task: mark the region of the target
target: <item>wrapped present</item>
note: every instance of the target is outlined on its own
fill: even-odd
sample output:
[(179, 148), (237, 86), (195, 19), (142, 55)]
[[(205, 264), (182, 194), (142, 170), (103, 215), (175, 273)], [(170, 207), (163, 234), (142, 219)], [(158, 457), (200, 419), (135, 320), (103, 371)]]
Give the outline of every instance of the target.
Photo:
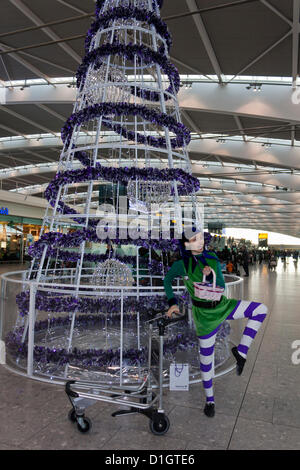
[(215, 270), (212, 270), (213, 276), (213, 284), (206, 282), (206, 277), (204, 274), (202, 282), (194, 282), (194, 295), (198, 298), (203, 300), (214, 301), (219, 301), (224, 293), (225, 288), (217, 286), (216, 285), (216, 275), (214, 271)]

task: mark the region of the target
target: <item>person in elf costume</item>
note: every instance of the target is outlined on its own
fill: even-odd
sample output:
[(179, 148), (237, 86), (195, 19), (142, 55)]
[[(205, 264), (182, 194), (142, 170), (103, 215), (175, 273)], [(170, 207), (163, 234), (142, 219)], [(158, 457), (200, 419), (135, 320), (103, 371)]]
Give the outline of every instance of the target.
[(258, 331), (266, 317), (268, 310), (267, 306), (258, 302), (230, 299), (223, 295), (219, 301), (209, 301), (200, 299), (194, 295), (194, 282), (202, 282), (203, 274), (210, 283), (213, 279), (212, 268), (216, 273), (216, 286), (225, 287), (225, 283), (220, 263), (216, 254), (205, 249), (204, 236), (210, 234), (204, 234), (200, 231), (195, 231), (189, 239), (184, 234), (181, 243), (181, 251), (182, 259), (174, 262), (164, 279), (164, 288), (167, 296), (169, 307), (167, 314), (168, 318), (180, 313), (172, 287), (172, 281), (177, 277), (182, 277), (192, 300), (192, 313), (200, 348), (200, 365), (201, 375), (206, 397), (204, 412), (206, 416), (211, 417), (215, 416), (215, 405), (212, 379), (214, 374), (213, 365), (214, 346), (218, 330), (224, 321), (244, 318), (248, 319), (240, 344), (232, 348), (232, 352), (236, 360), (236, 373), (241, 376), (245, 364), (249, 348)]

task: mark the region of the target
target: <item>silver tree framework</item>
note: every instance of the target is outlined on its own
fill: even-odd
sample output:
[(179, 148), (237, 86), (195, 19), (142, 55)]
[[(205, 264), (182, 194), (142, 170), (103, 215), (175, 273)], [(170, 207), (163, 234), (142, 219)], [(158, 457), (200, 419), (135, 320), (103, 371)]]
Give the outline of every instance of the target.
[[(121, 376), (120, 362), (129, 369), (142, 366), (145, 362), (147, 345), (144, 323), (154, 312), (164, 312), (166, 305), (162, 281), (170, 260), (170, 254), (178, 249), (176, 235), (189, 224), (204, 225), (198, 216), (196, 194), (199, 188), (199, 181), (192, 176), (187, 150), (191, 135), (181, 121), (177, 97), (180, 85), (179, 73), (169, 59), (171, 40), (167, 27), (159, 16), (163, 0), (98, 0), (96, 4), (96, 18), (88, 31), (85, 43), (85, 55), (77, 73), (77, 96), (72, 115), (66, 121), (61, 134), (64, 145), (55, 179), (49, 185), (45, 194), (49, 202), (39, 240), (31, 246), (30, 253), (33, 258), (27, 277), (36, 281), (35, 306), (37, 313), (35, 324), (34, 358), (36, 366), (43, 373), (71, 377), (81, 369)], [(18, 358), (27, 353), (28, 314), (30, 295), (27, 289), (17, 296), (20, 318), (15, 329), (7, 338), (7, 346)], [(197, 340), (188, 323), (171, 329), (165, 345), (166, 357), (172, 358), (178, 349), (190, 351), (198, 371)], [(155, 239), (151, 235), (152, 221), (160, 217), (162, 208), (170, 213), (170, 239), (165, 239), (160, 224)], [(225, 325), (219, 334), (220, 355), (216, 360), (216, 366), (228, 358), (228, 329)], [(118, 215), (114, 237), (110, 235), (111, 216), (105, 221), (103, 205), (114, 206), (114, 213)], [(137, 219), (148, 236), (131, 238), (129, 228)], [(188, 301), (182, 285), (178, 284), (178, 293), (186, 306)], [(186, 219), (181, 212), (183, 202), (189, 206), (190, 216)], [(100, 217), (104, 226), (101, 240), (98, 229)], [(126, 195), (129, 202), (125, 210), (120, 203)]]

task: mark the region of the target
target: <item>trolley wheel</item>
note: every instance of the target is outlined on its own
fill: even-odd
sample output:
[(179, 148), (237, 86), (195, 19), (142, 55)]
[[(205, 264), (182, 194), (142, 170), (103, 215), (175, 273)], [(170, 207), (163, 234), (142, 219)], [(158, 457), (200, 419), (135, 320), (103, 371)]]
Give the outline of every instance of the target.
[(68, 419), (72, 422), (75, 423), (76, 421), (76, 414), (74, 408), (73, 408), (69, 411), (68, 415)]
[(162, 414), (162, 415), (157, 416), (157, 414), (155, 419), (151, 419), (149, 424), (151, 432), (155, 435), (164, 435), (169, 430), (170, 424), (168, 417)]
[(77, 426), (78, 430), (82, 433), (86, 433), (90, 431), (91, 427), (91, 422), (89, 418), (83, 416), (81, 417), (77, 417)]

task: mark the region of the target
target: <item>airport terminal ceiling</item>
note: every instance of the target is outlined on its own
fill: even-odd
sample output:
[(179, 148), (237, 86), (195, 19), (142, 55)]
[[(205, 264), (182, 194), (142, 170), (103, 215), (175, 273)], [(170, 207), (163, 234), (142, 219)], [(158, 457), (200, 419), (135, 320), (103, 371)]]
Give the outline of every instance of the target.
[[(223, 222), (226, 226), (256, 228), (300, 237), (300, 146), (299, 37), (300, 0), (165, 0), (161, 13), (173, 37), (171, 59), (181, 74), (182, 86), (178, 96), (183, 123), (193, 131), (189, 151), (194, 175), (200, 178), (199, 202), (204, 203), (206, 222)], [(75, 96), (74, 77), (84, 54), (84, 38), (94, 15), (95, 2), (91, 0), (6, 0), (1, 2), (0, 33), (0, 78), (1, 90), (0, 123), (0, 189), (40, 197), (56, 171), (61, 149), (60, 130), (72, 111)]]

